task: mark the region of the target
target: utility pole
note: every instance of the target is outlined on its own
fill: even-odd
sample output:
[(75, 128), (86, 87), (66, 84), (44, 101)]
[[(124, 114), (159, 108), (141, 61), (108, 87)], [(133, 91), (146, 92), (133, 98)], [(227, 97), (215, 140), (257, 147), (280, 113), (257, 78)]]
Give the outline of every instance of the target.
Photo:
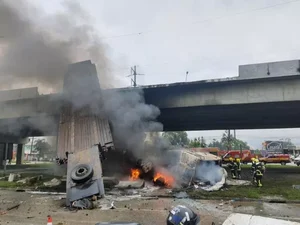
[(234, 128), (234, 139), (236, 139), (236, 130)]
[(189, 73), (190, 72), (186, 71), (186, 77), (185, 82), (187, 82), (187, 78)]
[(227, 136), (228, 140), (227, 139), (228, 142), (228, 152), (230, 150), (231, 146), (231, 141), (230, 128), (228, 131), (228, 138)]
[(32, 137), (31, 144), (30, 152), (31, 162), (32, 160), (32, 153), (33, 147), (34, 137)]
[(3, 144), (6, 146), (4, 146), (5, 150), (5, 154), (4, 165), (4, 175), (6, 175), (7, 162), (8, 154), (8, 143)]
[(136, 70), (136, 66), (132, 67), (131, 68), (131, 74), (126, 77), (130, 77), (133, 76), (133, 79), (131, 79), (131, 85), (134, 87), (138, 86), (137, 85), (136, 76), (139, 75), (145, 75), (143, 74), (138, 74)]

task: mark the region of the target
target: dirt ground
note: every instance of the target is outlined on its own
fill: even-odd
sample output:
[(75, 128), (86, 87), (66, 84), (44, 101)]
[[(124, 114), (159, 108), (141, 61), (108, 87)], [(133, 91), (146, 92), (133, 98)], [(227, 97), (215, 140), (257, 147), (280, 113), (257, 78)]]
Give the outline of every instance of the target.
[[(300, 204), (279, 204), (263, 203), (259, 201), (253, 202), (220, 201), (206, 200), (176, 199), (169, 198), (151, 199), (153, 200), (133, 199), (118, 199), (114, 204), (117, 209), (100, 209), (88, 210), (70, 211), (64, 207), (64, 199), (60, 196), (35, 195), (28, 193), (3, 190), (0, 190), (0, 225), (8, 224), (19, 225), (37, 225), (46, 224), (47, 220), (47, 215), (51, 215), (53, 219), (53, 225), (94, 225), (98, 222), (111, 222), (115, 221), (122, 222), (137, 222), (143, 225), (164, 225), (169, 209), (178, 204), (184, 204), (194, 209), (201, 216), (201, 225), (210, 225), (213, 221), (216, 224), (222, 224), (226, 217), (233, 212), (246, 213), (267, 216), (289, 220), (300, 221), (299, 212), (300, 208)], [(19, 203), (21, 203), (20, 207), (7, 211), (7, 209)], [(109, 200), (102, 200), (107, 203)]]

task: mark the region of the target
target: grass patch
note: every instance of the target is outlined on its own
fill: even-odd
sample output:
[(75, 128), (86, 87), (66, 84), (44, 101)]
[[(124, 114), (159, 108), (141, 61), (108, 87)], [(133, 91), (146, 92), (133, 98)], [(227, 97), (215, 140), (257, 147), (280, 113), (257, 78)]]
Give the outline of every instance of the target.
[(25, 185), (23, 184), (17, 183), (15, 182), (1, 181), (0, 182), (0, 187), (3, 188), (11, 188), (22, 187)]
[[(14, 188), (21, 187), (26, 188), (39, 187), (43, 187), (43, 183), (47, 181), (49, 181), (54, 178), (58, 178), (59, 179), (60, 177), (55, 176), (48, 174), (42, 174), (42, 179), (34, 182), (32, 183), (28, 183), (26, 184), (14, 182), (9, 182), (6, 180), (0, 180), (0, 188)], [(36, 177), (40, 175), (41, 174), (33, 173), (21, 173), (21, 180), (27, 178)], [(46, 186), (45, 189), (47, 189)]]
[[(275, 169), (292, 169), (300, 171), (300, 167), (295, 166), (291, 165), (285, 165), (277, 164), (275, 165), (271, 164), (273, 165), (266, 164), (266, 166), (265, 164), (266, 168)], [(248, 165), (242, 164), (242, 168), (246, 169), (250, 169), (251, 168), (251, 164), (246, 164)]]
[(189, 194), (191, 197), (198, 198), (226, 197), (227, 198), (245, 198), (260, 199), (264, 197), (269, 196), (276, 198), (275, 196), (284, 198), (288, 200), (300, 200), (300, 190), (294, 189), (293, 190), (292, 185), (299, 184), (300, 182), (298, 182), (299, 178), (295, 179), (280, 176), (282, 177), (275, 178), (263, 179), (263, 187), (259, 188), (255, 186), (229, 186), (224, 189), (225, 190), (213, 192), (209, 192), (194, 190), (190, 191)]

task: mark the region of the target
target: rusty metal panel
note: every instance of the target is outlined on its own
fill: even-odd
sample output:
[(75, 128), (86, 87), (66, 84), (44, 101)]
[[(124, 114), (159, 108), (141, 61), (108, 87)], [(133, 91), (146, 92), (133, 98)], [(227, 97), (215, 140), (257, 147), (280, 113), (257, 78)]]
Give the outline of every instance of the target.
[[(65, 153), (66, 151), (75, 153), (90, 148), (94, 145), (99, 143), (106, 148), (113, 148), (113, 140), (109, 123), (107, 119), (99, 116), (101, 106), (93, 104), (100, 104), (98, 100), (99, 94), (101, 94), (100, 86), (95, 65), (89, 60), (69, 65), (68, 70), (64, 78), (64, 93), (68, 98), (68, 100), (74, 104), (65, 104), (61, 112), (59, 129), (58, 134), (58, 157), (65, 157)], [(95, 110), (91, 110), (92, 106), (91, 104), (97, 108), (97, 112), (95, 116)], [(85, 90), (83, 99), (79, 99), (82, 97), (82, 90)], [(94, 96), (96, 96), (94, 99), (90, 99)], [(82, 102), (84, 98), (86, 101)], [(83, 106), (85, 104), (88, 106)], [(84, 76), (84, 83), (83, 81)]]
[(58, 157), (65, 157), (65, 152), (78, 152), (90, 148), (94, 145), (100, 143), (102, 146), (114, 148), (112, 135), (108, 120), (104, 118), (90, 114), (87, 108), (79, 110), (74, 111), (71, 106), (67, 106), (62, 110), (61, 116), (58, 134)]

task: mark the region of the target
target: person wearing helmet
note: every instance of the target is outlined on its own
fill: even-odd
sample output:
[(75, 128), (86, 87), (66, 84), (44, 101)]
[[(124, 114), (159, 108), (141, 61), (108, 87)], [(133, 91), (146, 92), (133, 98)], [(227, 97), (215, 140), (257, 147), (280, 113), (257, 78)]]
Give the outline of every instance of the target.
[(258, 161), (260, 160), (256, 159), (255, 162), (255, 169), (254, 176), (256, 183), (258, 187), (262, 187), (262, 179), (263, 177), (264, 167), (261, 162)]
[(169, 214), (167, 218), (167, 225), (200, 225), (200, 217), (192, 210), (187, 207), (182, 205), (179, 205), (175, 207), (169, 212)]
[(237, 158), (236, 161), (236, 171), (237, 179), (241, 179), (241, 170), (242, 170), (241, 166), (241, 162), (240, 158)]
[(255, 158), (251, 158), (251, 171), (250, 172), (252, 177), (252, 181), (254, 184), (255, 180), (254, 174), (255, 170), (256, 164), (256, 159)]
[(237, 165), (233, 158), (231, 156), (229, 159), (229, 166), (231, 173), (231, 175), (232, 179), (236, 179), (236, 171)]

